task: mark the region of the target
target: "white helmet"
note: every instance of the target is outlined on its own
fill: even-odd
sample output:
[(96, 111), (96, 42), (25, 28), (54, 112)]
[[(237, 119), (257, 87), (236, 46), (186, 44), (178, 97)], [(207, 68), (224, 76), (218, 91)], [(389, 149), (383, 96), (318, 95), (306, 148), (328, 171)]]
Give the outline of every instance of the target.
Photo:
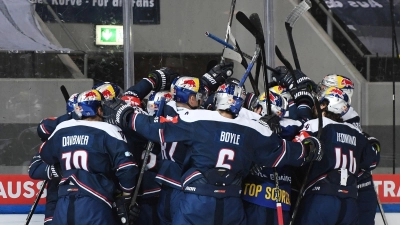
[(170, 101), (173, 97), (171, 93), (167, 91), (162, 91), (158, 92), (152, 92), (149, 97), (148, 99), (147, 106), (147, 111), (150, 116), (151, 116), (155, 115), (159, 108), (161, 101), (162, 97), (164, 97), (166, 103)]
[(354, 87), (354, 83), (349, 78), (342, 75), (332, 74), (327, 74), (319, 84), (319, 89), (318, 97), (320, 98), (326, 89), (330, 87), (335, 87), (340, 89), (344, 92), (346, 93), (349, 98), (349, 102), (347, 103), (351, 104), (351, 98), (353, 93)]
[(238, 114), (243, 104), (246, 94), (244, 88), (239, 86), (234, 82), (228, 82), (230, 83), (223, 84), (219, 87), (215, 93), (214, 101), (215, 103), (215, 108), (218, 110), (224, 110), (232, 113), (236, 116)]
[[(281, 118), (284, 116), (287, 110), (288, 104), (287, 100), (281, 95), (277, 93), (270, 91), (269, 94), (269, 99), (271, 106), (271, 112), (280, 117)], [(261, 116), (268, 114), (267, 111), (267, 105), (266, 96), (265, 92), (259, 96), (258, 101), (258, 105), (262, 106)]]
[(285, 87), (278, 85), (272, 87), (271, 88), (270, 86), (269, 91), (272, 92), (276, 93), (280, 95), (286, 99), (288, 102), (291, 98), (292, 100), (292, 97), (288, 90)]
[(338, 88), (334, 87), (330, 87), (324, 91), (319, 100), (320, 104), (321, 103), (325, 101), (329, 101), (328, 102), (327, 110), (333, 113), (338, 114), (342, 116), (349, 110), (350, 106), (348, 102), (349, 101), (349, 97), (348, 96), (345, 92)]

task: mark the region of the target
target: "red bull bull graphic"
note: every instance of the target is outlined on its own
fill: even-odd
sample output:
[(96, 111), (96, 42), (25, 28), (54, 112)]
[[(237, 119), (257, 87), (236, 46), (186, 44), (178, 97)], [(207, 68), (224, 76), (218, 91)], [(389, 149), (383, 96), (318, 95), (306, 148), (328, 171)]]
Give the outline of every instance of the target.
[(114, 98), (114, 94), (109, 90), (107, 89), (103, 91), (102, 90), (102, 94), (106, 100), (110, 100)]
[(196, 82), (193, 80), (184, 80), (182, 84), (187, 86), (190, 87), (196, 87)]
[(171, 93), (165, 93), (164, 96), (167, 101), (171, 100), (172, 98), (172, 97)]
[(219, 86), (218, 91), (222, 92), (226, 92), (225, 91), (227, 87), (227, 85), (225, 84), (221, 84), (223, 85)]
[(92, 100), (96, 99), (97, 95), (98, 94), (94, 91), (90, 91), (88, 92), (84, 95), (85, 97), (85, 99), (92, 99)]
[(343, 86), (343, 88), (354, 88), (354, 86), (353, 82), (349, 79), (343, 77), (341, 81), (341, 86)]
[(329, 94), (337, 96), (343, 99), (344, 97), (344, 92), (337, 88), (330, 88), (329, 90), (328, 88), (327, 94)]

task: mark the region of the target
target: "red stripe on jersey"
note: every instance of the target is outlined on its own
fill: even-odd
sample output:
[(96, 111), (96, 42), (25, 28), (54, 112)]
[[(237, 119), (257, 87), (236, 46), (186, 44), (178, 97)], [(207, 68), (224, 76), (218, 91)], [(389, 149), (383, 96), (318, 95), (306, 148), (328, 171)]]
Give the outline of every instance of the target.
[(282, 149), (281, 153), (272, 166), (272, 167), (276, 167), (280, 162), (283, 158), (286, 153), (286, 142), (284, 139), (282, 142)]
[(49, 134), (51, 133), (45, 128), (44, 124), (39, 125), (41, 126), (41, 127), (44, 132), (44, 133)]
[(46, 142), (46, 141), (42, 143), (39, 148), (39, 153), (41, 153), (43, 147)]
[(70, 176), (78, 185), (87, 191), (91, 193), (95, 196), (99, 198), (105, 202), (111, 207), (112, 207), (112, 204), (106, 197), (92, 189), (79, 181), (74, 174)]

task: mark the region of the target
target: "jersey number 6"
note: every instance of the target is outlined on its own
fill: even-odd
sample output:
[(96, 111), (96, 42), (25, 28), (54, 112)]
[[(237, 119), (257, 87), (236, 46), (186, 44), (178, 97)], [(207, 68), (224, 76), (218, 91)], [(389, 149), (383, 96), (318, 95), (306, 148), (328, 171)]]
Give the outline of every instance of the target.
[(232, 161), (234, 160), (235, 152), (233, 150), (229, 149), (221, 149), (219, 153), (218, 158), (216, 165), (216, 168), (225, 168), (230, 170), (231, 169), (231, 165), (224, 162), (227, 160)]

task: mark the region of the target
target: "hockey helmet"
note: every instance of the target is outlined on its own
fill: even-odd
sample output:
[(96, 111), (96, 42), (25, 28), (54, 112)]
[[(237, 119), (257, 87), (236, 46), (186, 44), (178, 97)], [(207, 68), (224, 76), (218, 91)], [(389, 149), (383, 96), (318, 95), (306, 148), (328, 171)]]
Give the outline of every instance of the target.
[(173, 97), (171, 93), (167, 91), (162, 91), (158, 92), (152, 92), (149, 97), (148, 99), (147, 106), (147, 111), (150, 116), (152, 116), (156, 114), (159, 108), (161, 101), (161, 100), (164, 96), (165, 100), (165, 102), (168, 102), (173, 99), (171, 98)]
[(103, 82), (93, 86), (92, 89), (95, 89), (99, 91), (103, 96), (106, 101), (108, 101), (114, 99), (116, 96), (117, 98), (121, 97), (122, 93), (122, 88), (115, 84), (110, 82)]
[(280, 95), (286, 99), (288, 102), (292, 97), (291, 95), (285, 87), (278, 85), (275, 86), (269, 88), (270, 93), (271, 92), (273, 92)]
[(222, 110), (230, 112), (236, 115), (238, 114), (243, 104), (245, 97), (246, 99), (246, 94), (244, 90), (244, 89), (234, 82), (231, 82), (223, 84), (216, 90), (215, 97), (214, 101), (215, 103), (215, 108), (218, 110)]
[[(273, 113), (281, 118), (284, 116), (287, 110), (288, 104), (287, 100), (281, 95), (277, 93), (270, 91), (269, 94), (269, 99), (271, 106), (271, 112)], [(261, 116), (267, 115), (267, 108), (266, 93), (264, 92), (259, 96), (258, 101), (258, 105), (262, 107)]]
[(179, 77), (174, 80), (171, 85), (171, 93), (173, 96), (173, 100), (180, 103), (188, 103), (190, 95), (195, 95), (197, 101), (201, 101), (204, 102), (207, 98), (208, 95), (203, 83), (202, 82), (199, 78), (193, 77), (189, 77), (185, 76), (183, 77)]
[(75, 93), (71, 95), (67, 101), (66, 108), (67, 113), (69, 113), (73, 111), (74, 111), (75, 104), (77, 103), (77, 98), (79, 94), (80, 93)]
[(334, 74), (327, 74), (319, 84), (319, 91), (318, 95), (319, 99), (325, 92), (327, 88), (331, 87), (335, 87), (340, 89), (348, 95), (349, 101), (348, 103), (351, 104), (351, 98), (353, 94), (354, 87), (354, 83), (351, 80), (351, 79), (342, 75)]
[(85, 91), (79, 94), (77, 98), (77, 102), (75, 105), (75, 113), (80, 117), (92, 117), (97, 115), (97, 109), (100, 105), (101, 107), (102, 102), (104, 99), (100, 92), (97, 90), (93, 89), (91, 90)]
[(327, 109), (329, 111), (342, 116), (349, 110), (350, 106), (348, 102), (349, 102), (349, 98), (347, 94), (345, 92), (338, 88), (334, 87), (330, 87), (324, 91), (319, 100), (321, 104), (325, 101), (327, 101), (328, 102)]

